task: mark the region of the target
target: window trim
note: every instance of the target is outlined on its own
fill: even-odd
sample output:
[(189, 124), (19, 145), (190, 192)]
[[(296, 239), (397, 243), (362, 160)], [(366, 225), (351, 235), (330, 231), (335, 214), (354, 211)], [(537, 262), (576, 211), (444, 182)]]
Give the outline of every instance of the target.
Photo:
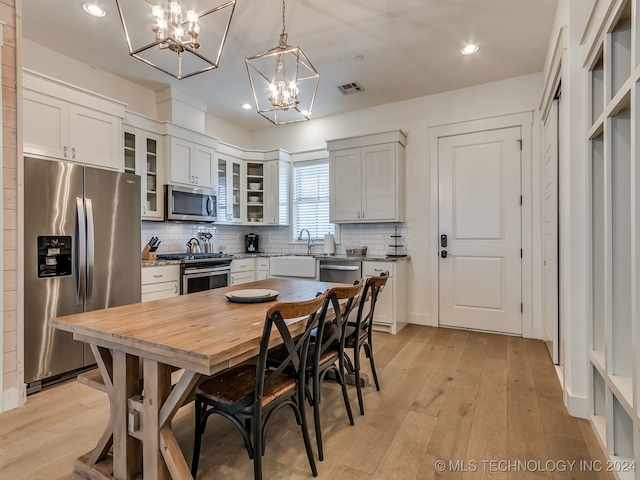
[[(311, 166), (316, 165), (329, 164), (329, 155), (328, 151), (324, 150), (319, 152), (311, 158), (308, 158), (291, 161), (290, 188), (290, 198), (288, 238), (289, 238), (288, 244), (293, 245), (307, 245), (307, 240), (297, 240), (298, 232), (294, 232), (294, 219), (295, 205), (294, 201), (295, 197), (294, 192), (295, 171), (298, 166)], [(334, 236), (336, 245), (340, 244), (340, 224), (334, 224), (335, 229)], [(324, 244), (324, 237), (320, 238), (311, 238), (315, 245)]]

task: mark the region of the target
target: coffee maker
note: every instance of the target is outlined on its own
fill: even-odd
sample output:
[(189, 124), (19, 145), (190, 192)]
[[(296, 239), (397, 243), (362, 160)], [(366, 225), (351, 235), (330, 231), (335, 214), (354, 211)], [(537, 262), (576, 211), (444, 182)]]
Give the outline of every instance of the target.
[(259, 239), (259, 235), (252, 233), (245, 235), (245, 247), (246, 253), (258, 253)]

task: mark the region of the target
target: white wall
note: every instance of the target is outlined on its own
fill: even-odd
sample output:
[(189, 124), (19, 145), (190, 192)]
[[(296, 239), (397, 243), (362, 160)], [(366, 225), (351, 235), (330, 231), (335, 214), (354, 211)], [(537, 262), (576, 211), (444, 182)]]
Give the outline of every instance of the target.
[[(410, 266), (410, 320), (415, 323), (436, 325), (437, 319), (429, 318), (431, 287), (428, 280), (432, 269), (437, 265), (430, 256), (431, 242), (437, 238), (437, 232), (429, 231), (430, 217), (437, 211), (425, 209), (425, 203), (430, 199), (429, 178), (430, 165), (428, 131), (429, 127), (520, 112), (537, 110), (542, 88), (542, 74), (532, 74), (526, 76), (387, 105), (297, 124), (269, 128), (255, 132), (253, 138), (253, 148), (268, 149), (280, 147), (293, 152), (307, 149), (326, 148), (326, 140), (400, 129), (409, 135), (406, 150), (406, 193), (407, 227), (409, 232), (411, 261)], [(534, 154), (533, 159), (534, 169), (539, 170), (539, 128), (535, 127), (533, 132)], [(534, 327), (541, 328), (541, 318), (533, 318)]]
[[(434, 212), (423, 207), (430, 197), (429, 178), (430, 167), (428, 129), (433, 126), (535, 110), (539, 104), (542, 82), (542, 74), (533, 74), (525, 76), (421, 98), (292, 125), (270, 127), (253, 133), (208, 114), (205, 129), (207, 133), (225, 142), (245, 148), (266, 149), (283, 148), (291, 152), (326, 148), (326, 140), (399, 129), (408, 134), (408, 144), (406, 150), (407, 168), (406, 194), (407, 228), (410, 242), (409, 251), (412, 257), (410, 269), (410, 306), (411, 322), (436, 325), (437, 319), (429, 318), (431, 287), (428, 280), (434, 265), (429, 254), (432, 240), (437, 237), (437, 232), (430, 232), (430, 217)], [(25, 40), (24, 63), (26, 67), (127, 103), (130, 110), (155, 118), (155, 96), (153, 92), (128, 81), (88, 66)], [(534, 144), (539, 144), (539, 130), (534, 129)], [(538, 165), (539, 154), (534, 154), (534, 165)]]

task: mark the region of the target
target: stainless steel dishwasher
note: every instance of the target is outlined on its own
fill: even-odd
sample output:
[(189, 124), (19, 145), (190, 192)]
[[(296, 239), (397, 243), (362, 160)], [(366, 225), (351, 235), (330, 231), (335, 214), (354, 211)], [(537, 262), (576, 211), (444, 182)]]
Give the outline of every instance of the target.
[(362, 262), (353, 260), (321, 259), (319, 263), (319, 280), (321, 281), (352, 284), (356, 281), (362, 279)]

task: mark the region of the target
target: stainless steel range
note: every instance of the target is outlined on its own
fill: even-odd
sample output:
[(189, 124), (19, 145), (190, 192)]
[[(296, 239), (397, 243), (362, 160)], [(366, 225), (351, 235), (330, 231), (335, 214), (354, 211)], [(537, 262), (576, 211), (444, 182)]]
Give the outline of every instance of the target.
[(164, 254), (158, 255), (158, 259), (163, 260), (179, 260), (181, 263), (181, 294), (188, 294), (228, 286), (230, 281), (230, 268), (232, 257), (217, 253), (186, 253), (182, 254)]

